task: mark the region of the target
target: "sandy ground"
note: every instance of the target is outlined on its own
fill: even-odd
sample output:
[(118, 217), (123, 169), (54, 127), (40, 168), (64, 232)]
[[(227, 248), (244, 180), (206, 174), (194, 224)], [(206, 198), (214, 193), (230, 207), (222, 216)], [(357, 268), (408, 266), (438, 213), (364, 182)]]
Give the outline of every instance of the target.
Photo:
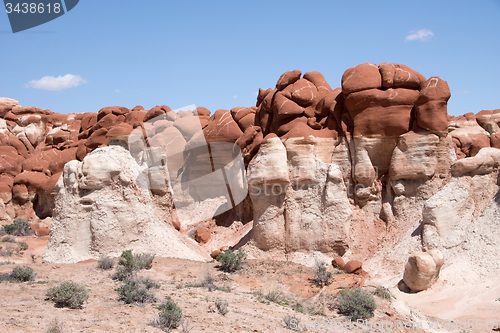
[[(312, 283), (313, 276), (311, 268), (288, 262), (247, 260), (244, 269), (232, 274), (220, 272), (215, 264), (168, 258), (155, 258), (152, 269), (141, 271), (140, 275), (150, 277), (162, 284), (157, 293), (159, 300), (169, 295), (180, 305), (185, 320), (190, 323), (192, 333), (203, 332), (292, 332), (284, 326), (283, 318), (288, 315), (296, 316), (301, 322), (332, 325), (336, 323), (348, 323), (348, 319), (328, 309), (328, 302), (320, 299), (322, 295), (337, 294), (345, 288), (353, 288), (363, 283), (363, 278), (357, 275), (337, 274), (329, 287), (319, 288)], [(19, 264), (23, 261), (38, 273), (35, 282), (16, 283), (0, 282), (0, 332), (45, 332), (51, 321), (57, 319), (64, 324), (65, 332), (162, 332), (149, 324), (158, 313), (156, 307), (159, 303), (141, 306), (124, 304), (118, 300), (117, 288), (119, 283), (111, 279), (112, 271), (98, 270), (96, 261), (74, 264), (41, 264), (40, 251), (46, 241), (42, 238), (24, 237), (30, 246), (23, 256), (3, 257), (2, 261), (13, 260)], [(64, 281), (71, 281), (85, 285), (91, 294), (83, 309), (74, 310), (63, 308), (55, 308), (53, 304), (45, 299), (46, 290)], [(375, 315), (370, 321), (403, 322), (408, 319), (399, 316), (388, 301), (376, 297), (378, 305)], [(195, 287), (205, 279), (207, 272), (213, 275), (218, 290), (210, 291), (204, 287)], [(229, 312), (224, 316), (217, 312), (214, 305), (217, 298), (228, 302)], [(292, 305), (295, 301), (312, 308), (319, 314), (303, 313), (292, 310)], [(324, 331), (349, 332), (354, 329), (336, 329), (332, 326), (320, 328), (306, 329), (300, 331), (320, 332)], [(270, 291), (281, 291), (280, 304), (262, 298)], [(5, 264), (0, 266), (0, 273), (9, 273), (17, 264)], [(414, 332), (417, 330), (395, 329), (394, 332)], [(31, 258), (31, 254), (35, 254), (35, 264)], [(172, 332), (183, 332), (181, 327)]]
[[(375, 297), (378, 307), (373, 318), (368, 320), (374, 325), (384, 323), (382, 328), (367, 327), (343, 329), (337, 325), (348, 325), (349, 320), (337, 313), (336, 309), (328, 310), (328, 299), (347, 288), (354, 288), (364, 283), (364, 288), (371, 292), (379, 284), (372, 280), (366, 281), (359, 275), (337, 274), (329, 287), (320, 288), (314, 285), (312, 269), (295, 263), (265, 260), (247, 260), (244, 269), (231, 274), (221, 272), (216, 268), (216, 264), (168, 258), (155, 258), (152, 269), (140, 272), (140, 276), (149, 276), (161, 284), (157, 294), (159, 301), (170, 295), (181, 307), (184, 318), (192, 329), (188, 332), (293, 332), (285, 327), (283, 318), (288, 315), (296, 316), (303, 324), (312, 323), (323, 326), (295, 331), (316, 332), (460, 332), (494, 332), (493, 320), (500, 316), (500, 301), (496, 300), (500, 294), (500, 279), (479, 285), (452, 286), (441, 280), (429, 290), (414, 294), (401, 292), (393, 285), (391, 291), (396, 298), (391, 302)], [(112, 271), (98, 270), (96, 261), (73, 264), (51, 264), (41, 263), (41, 256), (48, 237), (15, 237), (28, 243), (29, 248), (22, 256), (2, 257), (0, 261), (13, 261), (17, 263), (0, 265), (0, 273), (9, 273), (16, 265), (23, 264), (30, 266), (38, 273), (35, 282), (16, 283), (0, 282), (0, 332), (45, 332), (51, 321), (56, 319), (63, 323), (64, 332), (162, 332), (150, 324), (159, 311), (155, 308), (159, 303), (142, 305), (127, 305), (119, 301), (115, 289), (121, 284), (111, 279)], [(46, 290), (64, 281), (73, 281), (86, 286), (91, 294), (83, 309), (75, 310), (54, 307), (45, 297)], [(474, 319), (474, 327), (460, 328), (460, 320), (454, 328), (442, 319)], [(210, 291), (205, 287), (197, 287), (208, 273), (212, 275), (219, 290)], [(227, 300), (229, 311), (225, 317), (215, 310), (215, 299)], [(280, 291), (280, 303), (271, 302), (262, 297), (271, 291)], [(310, 310), (303, 313), (292, 310), (292, 304), (297, 301)], [(439, 318), (439, 329), (428, 329), (429, 320), (433, 323)], [(416, 326), (404, 328), (403, 323), (417, 325), (422, 322), (422, 330)], [(482, 320), (483, 327), (478, 328), (478, 320)], [(175, 332), (184, 332), (180, 326)], [(392, 284), (398, 279), (393, 277)]]

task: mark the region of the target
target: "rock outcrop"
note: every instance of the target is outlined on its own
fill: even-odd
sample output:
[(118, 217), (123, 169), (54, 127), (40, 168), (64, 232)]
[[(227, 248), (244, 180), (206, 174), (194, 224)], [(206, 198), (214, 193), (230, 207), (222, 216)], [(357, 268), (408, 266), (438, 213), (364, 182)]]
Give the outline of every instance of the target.
[[(23, 107), (12, 99), (0, 99), (0, 218), (4, 224), (19, 216), (37, 223), (48, 217), (54, 218), (46, 259), (51, 261), (84, 259), (134, 244), (147, 250), (147, 242), (160, 246), (165, 255), (203, 256), (195, 250), (197, 245), (205, 251), (225, 245), (243, 247), (251, 257), (291, 260), (311, 264), (313, 258), (330, 259), (341, 255), (346, 260), (358, 258), (369, 268), (368, 258), (378, 256), (387, 262), (403, 264), (410, 254), (425, 250), (441, 250), (450, 265), (441, 271), (446, 277), (448, 267), (457, 267), (448, 257), (469, 244), (478, 244), (478, 249), (469, 247), (469, 262), (480, 256), (482, 249), (492, 254), (496, 247), (471, 235), (471, 230), (497, 230), (485, 221), (486, 211), (496, 222), (500, 152), (500, 110), (487, 110), (454, 118), (447, 115), (447, 102), (451, 95), (447, 82), (437, 77), (427, 78), (404, 64), (360, 64), (345, 71), (339, 88), (333, 89), (319, 72), (288, 71), (279, 78), (274, 88), (260, 89), (255, 106), (211, 111), (201, 107), (175, 112), (165, 105), (146, 110), (142, 108), (106, 107), (95, 113), (61, 115), (33, 107)], [(148, 223), (131, 211), (129, 218), (120, 224), (114, 212), (136, 204), (152, 220)], [(96, 227), (69, 223), (79, 214), (100, 217)], [(134, 172), (125, 171), (112, 160), (119, 157)], [(105, 228), (100, 212), (110, 213), (110, 224)], [(184, 237), (185, 232), (200, 241), (198, 245)], [(120, 245), (110, 249), (105, 239)], [(103, 198), (92, 198), (101, 190)], [(253, 225), (242, 227), (244, 222), (253, 221)]]
[(428, 289), (436, 282), (439, 277), (440, 270), (444, 263), (444, 255), (438, 250), (430, 250), (429, 252), (425, 252), (414, 254), (410, 256), (405, 266), (403, 280), (408, 287), (413, 291), (422, 291)]
[(56, 185), (56, 205), (53, 216), (51, 234), (42, 259), (46, 262), (55, 262), (68, 263), (86, 260), (90, 258), (97, 259), (102, 255), (119, 256), (124, 249), (130, 249), (139, 253), (153, 253), (157, 255), (195, 260), (205, 260), (210, 257), (192, 242), (177, 232), (171, 224), (161, 221), (155, 213), (154, 203), (145, 183), (148, 181), (144, 172), (125, 148), (119, 145), (112, 145), (96, 149), (81, 162), (75, 160), (66, 164), (62, 175)]

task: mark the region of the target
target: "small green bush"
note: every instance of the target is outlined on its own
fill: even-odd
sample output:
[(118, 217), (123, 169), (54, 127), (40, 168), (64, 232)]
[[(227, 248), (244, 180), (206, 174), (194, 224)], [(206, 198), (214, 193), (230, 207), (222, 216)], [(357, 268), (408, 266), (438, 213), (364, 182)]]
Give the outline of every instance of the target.
[(6, 246), (6, 247), (4, 250), (2, 246), (0, 246), (0, 256), (7, 257), (11, 257), (15, 250), (15, 248), (11, 246)]
[(13, 237), (7, 236), (3, 238), (2, 238), (1, 242), (17, 243), (16, 242), (16, 241)]
[(154, 319), (152, 325), (161, 329), (167, 332), (178, 327), (182, 318), (182, 311), (178, 305), (170, 297), (166, 297), (166, 300), (160, 305), (157, 308), (160, 312), (157, 318)]
[(154, 290), (160, 287), (155, 281), (148, 278), (144, 278), (132, 277), (132, 278), (124, 280), (124, 284), (120, 287), (116, 289), (119, 295), (119, 300), (123, 301), (127, 304), (139, 304), (152, 303), (156, 302), (156, 298)]
[(117, 267), (116, 271), (113, 273), (112, 278), (114, 280), (123, 281), (133, 278), (135, 275), (135, 271), (131, 271), (124, 267)]
[(18, 245), (18, 251), (26, 251), (28, 248), (28, 244), (25, 242), (19, 242)]
[(382, 286), (378, 286), (373, 293), (375, 295), (383, 299), (390, 301), (392, 300), (393, 296), (388, 288)]
[(133, 254), (132, 255), (132, 250), (124, 250), (126, 251), (122, 251), (122, 253), (118, 261), (118, 265), (119, 265), (131, 271), (135, 270), (137, 268), (136, 267)]
[(220, 264), (219, 268), (225, 272), (233, 272), (242, 268), (243, 263), (246, 258), (246, 254), (240, 249), (236, 252), (231, 251), (233, 250), (228, 250), (218, 255), (216, 259)]
[(35, 233), (32, 229), (31, 231), (30, 225), (26, 220), (21, 218), (18, 218), (14, 220), (12, 224), (3, 226), (2, 230), (7, 234), (17, 236), (25, 236), (30, 235)]
[(155, 255), (153, 254), (146, 253), (143, 253), (139, 254), (134, 254), (133, 258), (136, 266), (136, 269), (140, 270), (144, 269), (148, 270), (152, 268), (152, 263), (154, 259)]
[(374, 299), (373, 295), (360, 288), (356, 288), (358, 289), (344, 291), (339, 298), (339, 306), (338, 304), (339, 313), (351, 318), (351, 320), (355, 321), (358, 319), (366, 319), (372, 317), (374, 312), (377, 307), (376, 303)]
[(269, 292), (265, 295), (265, 299), (271, 302), (278, 303), (279, 305), (282, 300), (282, 295), (281, 291), (274, 289), (272, 289), (268, 291)]
[(56, 307), (67, 307), (71, 309), (78, 309), (82, 308), (83, 303), (89, 298), (88, 291), (84, 287), (77, 284), (73, 282), (64, 282), (59, 285), (49, 289), (46, 294), (48, 300), (54, 301)]
[(109, 270), (113, 268), (115, 263), (115, 259), (108, 256), (102, 256), (98, 259), (97, 266), (98, 268), (102, 270)]
[(136, 271), (143, 269), (150, 269), (152, 266), (152, 262), (155, 256), (154, 254), (133, 254), (131, 250), (126, 250), (122, 252), (122, 253), (118, 261), (118, 266), (116, 271), (113, 275), (112, 278), (116, 280), (123, 281), (130, 278), (134, 276)]
[(10, 275), (12, 281), (21, 282), (34, 281), (36, 276), (36, 274), (32, 268), (27, 266), (17, 266), (19, 267), (15, 267)]
[(220, 314), (224, 316), (229, 312), (228, 307), (228, 302), (224, 300), (218, 298), (215, 302), (215, 306), (217, 310)]
[(332, 273), (327, 271), (327, 265), (325, 262), (321, 262), (317, 261), (315, 266), (314, 273), (314, 282), (319, 286), (325, 286), (330, 284), (332, 279), (333, 274)]

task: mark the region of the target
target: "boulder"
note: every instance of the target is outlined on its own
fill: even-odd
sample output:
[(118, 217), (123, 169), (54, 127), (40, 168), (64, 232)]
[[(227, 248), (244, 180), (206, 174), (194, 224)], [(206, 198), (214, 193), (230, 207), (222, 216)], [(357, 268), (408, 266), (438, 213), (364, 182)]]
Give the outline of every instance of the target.
[(345, 71), (342, 77), (342, 91), (345, 96), (347, 96), (354, 92), (365, 90), (374, 89), (378, 89), (382, 88), (382, 78), (380, 74), (378, 66), (374, 64), (370, 63), (365, 63), (356, 66)]
[(159, 106), (158, 105), (148, 111), (145, 115), (143, 119), (143, 122), (146, 122), (150, 120), (160, 116), (171, 111), (171, 110), (167, 105)]
[(444, 257), (441, 251), (435, 249), (428, 252), (423, 252), (414, 254), (409, 257), (404, 270), (403, 280), (405, 283), (411, 290), (416, 292), (425, 290), (431, 287), (436, 282), (439, 277), (440, 270), (444, 263)]
[(288, 71), (281, 75), (276, 85), (276, 89), (279, 91), (283, 89), (287, 86), (294, 83), (295, 82), (299, 79), (302, 73), (298, 70), (294, 70), (292, 71)]
[(7, 98), (2, 97), (1, 99), (0, 97), (0, 117), (4, 117), (6, 113), (12, 110), (15, 106), (19, 106), (19, 102), (13, 99)]
[(344, 269), (345, 267), (345, 263), (342, 257), (337, 257), (332, 260), (332, 266), (337, 268)]
[(423, 85), (417, 100), (415, 103), (415, 114), (418, 125), (422, 128), (441, 136), (446, 136), (448, 132), (447, 107), (447, 103), (451, 95), (447, 82), (437, 77), (430, 77)]
[(42, 236), (47, 236), (51, 233), (50, 232), (48, 228), (39, 228), (35, 230), (35, 233), (36, 235), (41, 237)]
[(207, 142), (236, 142), (240, 136), (241, 137), (243, 133), (231, 115), (230, 111), (221, 109), (218, 109), (214, 114), (203, 129), (203, 132)]
[(210, 230), (204, 227), (199, 227), (201, 228), (196, 229), (195, 240), (199, 243), (204, 244), (208, 243), (211, 239), (211, 235)]
[(215, 250), (211, 252), (211, 256), (214, 260), (215, 259), (223, 252), (220, 250)]
[(22, 169), (22, 165), (24, 158), (21, 156), (19, 156), (15, 148), (11, 146), (0, 146), (0, 173), (9, 174), (7, 175), (15, 176), (20, 173)]
[(346, 273), (351, 274), (362, 268), (362, 262), (361, 262), (357, 260), (350, 260), (345, 264), (344, 269)]
[(12, 198), (18, 203), (22, 205), (23, 204), (29, 200), (29, 196), (27, 187), (23, 184), (16, 184), (13, 186), (12, 193)]

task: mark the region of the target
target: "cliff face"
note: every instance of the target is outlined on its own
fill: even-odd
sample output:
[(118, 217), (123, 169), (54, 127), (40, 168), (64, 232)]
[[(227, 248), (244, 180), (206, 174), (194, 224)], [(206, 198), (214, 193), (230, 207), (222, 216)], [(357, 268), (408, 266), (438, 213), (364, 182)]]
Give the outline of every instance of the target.
[[(84, 227), (89, 240), (78, 255), (67, 254), (66, 261), (74, 261), (129, 247), (135, 238), (148, 243), (155, 231), (169, 242), (156, 244), (167, 255), (173, 255), (185, 240), (182, 234), (172, 236), (172, 225), (186, 234), (202, 225), (212, 231), (203, 241), (206, 251), (224, 245), (244, 246), (250, 256), (310, 262), (313, 257), (331, 258), (338, 255), (359, 259), (375, 258), (373, 262), (403, 262), (411, 253), (426, 249), (437, 249), (451, 253), (471, 242), (490, 254), (497, 249), (482, 238), (470, 238), (471, 228), (489, 229), (483, 214), (495, 215), (500, 141), (497, 137), (500, 121), (500, 109), (450, 118), (446, 113), (450, 93), (447, 83), (438, 77), (426, 78), (404, 64), (360, 64), (344, 72), (341, 88), (332, 89), (320, 73), (284, 72), (273, 89), (259, 90), (256, 106), (216, 111), (213, 115), (205, 108), (175, 112), (162, 105), (146, 111), (142, 108), (107, 107), (96, 113), (62, 115), (31, 107), (22, 107), (12, 99), (0, 99), (0, 219), (6, 222), (21, 217), (46, 226), (53, 222), (46, 261), (60, 261), (62, 257), (54, 254), (61, 245), (76, 241), (77, 229), (70, 232), (67, 226), (80, 213), (91, 223), (101, 212), (114, 212), (108, 227)], [(133, 181), (120, 184), (121, 164), (108, 173), (101, 164), (116, 160), (116, 148), (130, 156), (137, 174)], [(98, 199), (86, 200), (104, 188), (110, 199), (122, 192), (121, 198), (97, 205)], [(135, 199), (128, 191), (135, 186), (140, 204), (135, 212), (124, 213)], [(89, 189), (82, 177), (99, 180), (99, 189)], [(143, 226), (137, 212), (152, 222)], [(105, 243), (111, 241), (118, 246), (112, 249)], [(120, 213), (134, 219), (122, 219)], [(106, 148), (110, 141), (115, 148)]]

